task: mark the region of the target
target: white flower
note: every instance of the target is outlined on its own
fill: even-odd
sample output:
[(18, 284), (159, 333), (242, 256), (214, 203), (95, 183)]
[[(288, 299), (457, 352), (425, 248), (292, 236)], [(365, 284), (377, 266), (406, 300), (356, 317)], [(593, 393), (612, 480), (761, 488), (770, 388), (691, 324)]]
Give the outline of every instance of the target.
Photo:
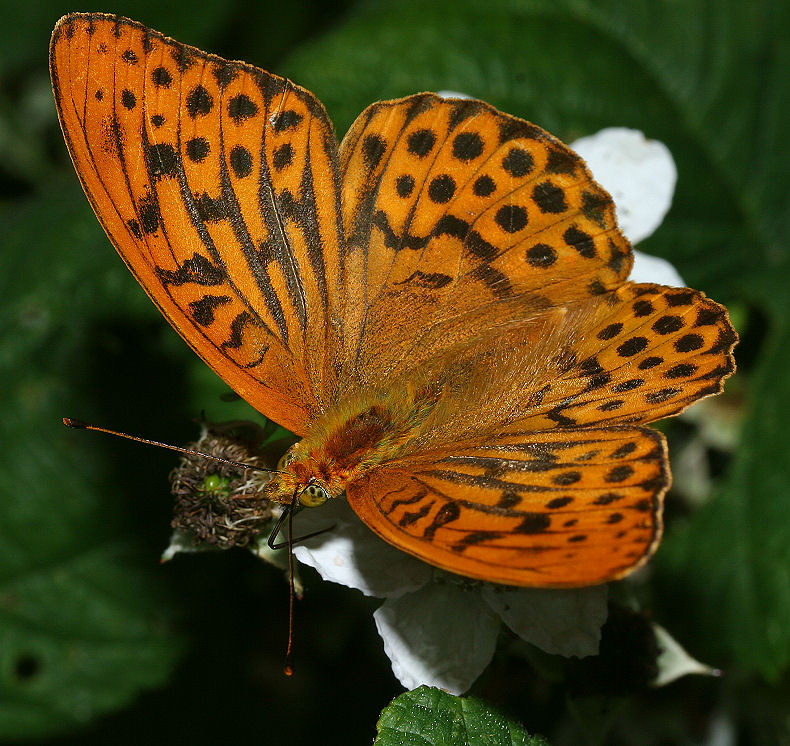
[(345, 500), (332, 500), (316, 510), (303, 510), (294, 520), (297, 535), (323, 529), (332, 529), (293, 547), (298, 560), (315, 568), (325, 579), (355, 588), (368, 595), (387, 599), (373, 615), (396, 677), (408, 689), (427, 683), (457, 694), (465, 692), (490, 662), (502, 621), (522, 638), (548, 652), (583, 657), (597, 652), (601, 626), (607, 617), (607, 589), (605, 585), (573, 590), (513, 589), (465, 579), (440, 571), (383, 542), (356, 517)]
[[(407, 689), (426, 683), (458, 694), (467, 690), (491, 659), (502, 622), (523, 639), (550, 653), (581, 657), (597, 653), (601, 627), (607, 617), (607, 586), (562, 590), (508, 588), (460, 578), (434, 568), (383, 542), (354, 515), (345, 500), (333, 500), (316, 510), (304, 510), (294, 519), (297, 535), (324, 529), (332, 529), (295, 546), (294, 552), (298, 560), (315, 568), (324, 578), (386, 600), (373, 615), (395, 675)], [(619, 128), (606, 130), (572, 144), (586, 160), (596, 179), (614, 196), (620, 226), (633, 243), (646, 237), (659, 225), (670, 206), (677, 173), (669, 151), (660, 143), (648, 141), (641, 132)], [(637, 252), (631, 279), (683, 287), (684, 283), (670, 263)]]
[(690, 656), (687, 652), (664, 628), (657, 624), (653, 624), (653, 629), (659, 649), (658, 666), (658, 674), (652, 685), (657, 687), (666, 685), (684, 676), (691, 674), (698, 674), (719, 677), (723, 675), (721, 671), (698, 661)]
[[(652, 235), (670, 208), (677, 179), (677, 170), (669, 149), (661, 142), (647, 139), (641, 131), (621, 127), (605, 128), (593, 135), (579, 139), (570, 145), (587, 163), (596, 180), (613, 197), (619, 226), (628, 239), (634, 244)], [(635, 282), (650, 282), (671, 286), (684, 287), (685, 283), (672, 265), (665, 260), (634, 251), (634, 266), (629, 279)]]

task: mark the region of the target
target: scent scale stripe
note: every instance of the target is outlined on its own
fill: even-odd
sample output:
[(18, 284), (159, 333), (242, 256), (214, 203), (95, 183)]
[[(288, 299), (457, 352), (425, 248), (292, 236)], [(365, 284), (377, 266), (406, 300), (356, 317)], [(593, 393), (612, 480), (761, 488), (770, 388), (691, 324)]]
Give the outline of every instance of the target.
[[(175, 175), (178, 181), (179, 193), (173, 195), (170, 202), (184, 205), (193, 226), (215, 265), (221, 268), (235, 295), (239, 297), (245, 308), (245, 313), (253, 317), (267, 332), (276, 336), (286, 345), (288, 341), (283, 311), (279, 301), (265, 275), (253, 270), (253, 246), (228, 175), (224, 149), (223, 124), (221, 117), (217, 120), (219, 156), (218, 162), (219, 200), (222, 211), (227, 218), (247, 268), (255, 278), (260, 292), (260, 297), (269, 311), (269, 318), (277, 328), (277, 332), (263, 319), (256, 309), (258, 305), (235, 283), (229, 267), (211, 234), (206, 216), (202, 215), (196, 198), (197, 190), (193, 191), (183, 167), (184, 147), (182, 136), (183, 113), (187, 106), (188, 97), (183, 90), (179, 90), (180, 103), (176, 118), (176, 143), (178, 156), (175, 160)], [(200, 70), (198, 86), (203, 86), (208, 77), (208, 65), (202, 61), (192, 61), (192, 67), (199, 66)], [(143, 123), (143, 147), (150, 147), (147, 141), (147, 125)], [(182, 56), (188, 54), (180, 44), (174, 47)], [(220, 111), (224, 110), (226, 103), (221, 97), (217, 105)], [(154, 146), (169, 145), (166, 141), (154, 142)], [(149, 166), (149, 178), (152, 184), (155, 180)], [(170, 182), (165, 182), (164, 189), (171, 189)], [(157, 130), (152, 130), (150, 134), (155, 135)], [(166, 221), (162, 228), (166, 232)]]

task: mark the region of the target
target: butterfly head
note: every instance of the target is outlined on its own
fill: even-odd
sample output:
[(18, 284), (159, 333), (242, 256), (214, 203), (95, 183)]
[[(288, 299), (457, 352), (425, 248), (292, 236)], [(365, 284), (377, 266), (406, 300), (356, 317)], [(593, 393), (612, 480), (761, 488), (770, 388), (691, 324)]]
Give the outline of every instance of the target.
[(277, 472), (265, 487), (263, 496), (270, 501), (282, 504), (290, 504), (293, 500), (295, 494), (299, 505), (306, 507), (317, 507), (325, 503), (329, 498), (340, 494), (342, 490), (333, 492), (327, 479), (316, 474), (316, 465), (297, 443), (282, 456), (277, 466)]

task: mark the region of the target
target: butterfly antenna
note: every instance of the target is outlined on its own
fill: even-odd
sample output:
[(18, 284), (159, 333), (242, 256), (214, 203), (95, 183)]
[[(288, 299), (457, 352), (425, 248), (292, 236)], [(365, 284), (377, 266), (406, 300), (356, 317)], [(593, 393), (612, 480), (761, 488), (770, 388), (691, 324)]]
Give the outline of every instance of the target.
[(98, 426), (90, 425), (80, 420), (65, 417), (61, 419), (66, 427), (76, 429), (82, 429), (100, 432), (142, 443), (159, 447), (185, 454), (197, 456), (243, 469), (272, 473), (282, 473), (282, 472), (228, 459), (202, 452), (140, 437)]
[(289, 624), (288, 639), (285, 660), (283, 671), (286, 676), (293, 676), (292, 654), (293, 642), (294, 618), (295, 591), (294, 580), (293, 537), (292, 525), (293, 527), (293, 516), (298, 494), (298, 489), (296, 489), (288, 509), (288, 528), (287, 532), (288, 544), (289, 590)]

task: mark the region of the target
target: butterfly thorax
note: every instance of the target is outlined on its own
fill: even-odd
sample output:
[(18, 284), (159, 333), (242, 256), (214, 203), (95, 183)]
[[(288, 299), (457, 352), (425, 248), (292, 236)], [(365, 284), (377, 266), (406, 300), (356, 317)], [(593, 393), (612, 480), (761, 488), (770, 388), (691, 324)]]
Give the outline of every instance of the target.
[(417, 438), (428, 429), (431, 418), (441, 397), (440, 393), (425, 387), (406, 385), (403, 390), (370, 397), (361, 397), (329, 411), (315, 423), (310, 432), (290, 449), (281, 460), (279, 467), (282, 473), (276, 475), (266, 487), (263, 497), (274, 502), (288, 503), (312, 484), (324, 491), (328, 497), (340, 497), (345, 491), (347, 485), (366, 471), (385, 461), (391, 461), (407, 451)]

